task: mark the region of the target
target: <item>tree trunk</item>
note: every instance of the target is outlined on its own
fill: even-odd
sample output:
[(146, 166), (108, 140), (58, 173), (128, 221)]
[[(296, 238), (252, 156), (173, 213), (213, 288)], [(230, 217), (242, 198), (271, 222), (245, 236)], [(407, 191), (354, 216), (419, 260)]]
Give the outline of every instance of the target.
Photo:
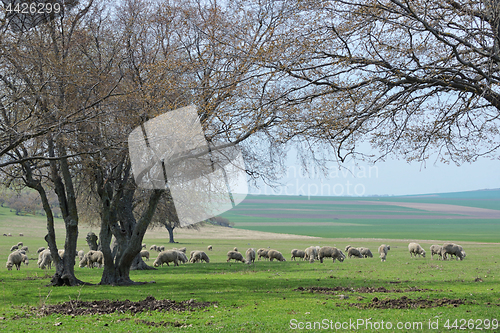
[(169, 223), (165, 224), (165, 228), (166, 228), (169, 234), (169, 243), (175, 243), (174, 238), (174, 236), (173, 231), (175, 227), (172, 227)]

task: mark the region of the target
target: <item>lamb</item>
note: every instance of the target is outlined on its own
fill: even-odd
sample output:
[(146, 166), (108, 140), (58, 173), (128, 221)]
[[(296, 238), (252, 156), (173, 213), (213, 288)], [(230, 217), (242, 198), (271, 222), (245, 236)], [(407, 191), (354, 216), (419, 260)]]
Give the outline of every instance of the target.
[(44, 269), (47, 267), (50, 269), (52, 264), (52, 255), (51, 257), (50, 249), (46, 249), (42, 251), (39, 254), (38, 262), (37, 263), (39, 268)]
[(23, 242), (18, 242), (17, 245), (19, 247), (23, 247), (24, 243), (23, 245)]
[(258, 260), (261, 260), (262, 257), (267, 260), (268, 259), (269, 259), (268, 253), (269, 249), (263, 248), (259, 248), (257, 251)]
[(295, 260), (296, 257), (303, 259), (304, 259), (305, 255), (305, 251), (296, 249), (292, 249), (294, 250), (291, 250), (291, 260)]
[(190, 261), (191, 262), (193, 263), (205, 261), (207, 263), (211, 262), (210, 261), (209, 258), (204, 251), (195, 251), (194, 252)]
[(446, 243), (442, 246), (441, 255), (442, 255), (444, 260), (447, 260), (447, 254), (454, 255), (456, 256), (456, 260), (461, 259), (459, 260), (463, 260), (464, 256), (462, 252), (463, 252), (463, 248), (461, 251), (461, 247), (459, 245), (452, 243)]
[(442, 257), (441, 250), (442, 252), (442, 246), (438, 245), (431, 245), (430, 249), (431, 253), (431, 260), (433, 260), (433, 255), (435, 255), (435, 254), (439, 255), (439, 259), (443, 258)]
[(247, 264), (250, 264), (255, 262), (255, 259), (256, 253), (254, 248), (248, 248), (246, 252), (246, 260)]
[(348, 253), (348, 257), (350, 258), (354, 256), (354, 257), (363, 258), (363, 256), (359, 251), (359, 250), (353, 247), (350, 247), (347, 252)]
[(246, 260), (244, 259), (242, 254), (236, 251), (228, 251), (227, 254), (227, 262), (228, 262), (232, 259), (234, 259), (236, 261), (241, 261), (242, 263), (246, 263)]
[(177, 251), (178, 256), (178, 260), (182, 262), (184, 265), (187, 261), (188, 263), (188, 259), (185, 253), (177, 250), (176, 253)]
[(272, 249), (271, 248), (268, 252), (268, 256), (271, 262), (272, 261), (274, 260), (272, 259), (276, 259), (280, 261), (285, 261), (287, 260), (283, 257), (282, 253), (276, 250)]
[(20, 270), (20, 266), (21, 264), (24, 260), (23, 256), (20, 252), (16, 251), (10, 253), (7, 260), (6, 264), (6, 268), (10, 271), (15, 264), (17, 270)]
[(39, 253), (45, 250), (47, 248), (43, 247), (39, 247), (41, 248), (38, 248), (37, 253)]
[(157, 246), (155, 245), (151, 245), (149, 250), (151, 250), (149, 251), (153, 250), (157, 251)]
[(309, 260), (310, 263), (313, 263), (314, 261), (318, 256), (317, 250), (316, 247), (311, 246), (311, 247), (306, 248), (304, 252), (305, 252), (304, 260)]
[(89, 268), (94, 268), (96, 262), (100, 268), (104, 263), (104, 257), (102, 252), (98, 251), (90, 250), (90, 251), (86, 253), (81, 261), (80, 262), (78, 266), (82, 268), (86, 266)]
[(359, 250), (359, 251), (364, 258), (369, 258), (367, 257), (373, 258), (373, 255), (369, 248), (361, 247), (357, 249)]
[(324, 247), (321, 247), (319, 252), (318, 255), (320, 262), (323, 263), (323, 258), (331, 257), (333, 260), (334, 263), (336, 258), (338, 260), (341, 262), (344, 262), (345, 257), (344, 253), (335, 247), (326, 246), (322, 246)]
[(145, 250), (141, 250), (140, 252), (141, 256), (141, 258), (146, 258), (147, 261), (149, 261), (150, 254), (149, 251)]
[(381, 260), (382, 261), (386, 261), (387, 253), (389, 249), (390, 251), (390, 246), (383, 244), (378, 248), (378, 252), (380, 256)]
[(207, 250), (210, 251), (212, 251), (213, 248), (212, 245), (208, 245), (210, 246), (207, 246)]
[(417, 243), (412, 242), (408, 244), (408, 249), (410, 253), (411, 257), (413, 257), (413, 255), (418, 256), (416, 255), (423, 256), (425, 259), (426, 251)]
[(80, 261), (82, 260), (85, 254), (84, 250), (79, 250), (81, 251), (78, 251), (77, 255)]
[(11, 247), (10, 251), (12, 252), (18, 250), (19, 247), (16, 245), (15, 245)]
[(28, 246), (24, 246), (20, 249), (26, 252), (29, 252)]

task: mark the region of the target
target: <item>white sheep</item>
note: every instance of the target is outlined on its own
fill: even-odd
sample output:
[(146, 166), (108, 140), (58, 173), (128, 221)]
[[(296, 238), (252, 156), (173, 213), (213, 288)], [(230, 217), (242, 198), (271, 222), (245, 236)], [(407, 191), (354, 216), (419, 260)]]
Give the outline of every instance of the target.
[(63, 249), (59, 249), (61, 250), (58, 250), (59, 257), (62, 259), (64, 256), (65, 250)]
[(165, 251), (165, 246), (158, 246), (156, 250), (159, 252), (161, 252)]
[(52, 257), (50, 251), (50, 249), (45, 249), (39, 253), (38, 261), (37, 263), (39, 268), (43, 269), (47, 268), (50, 269), (52, 264)]
[(169, 266), (169, 262), (174, 262), (174, 266), (179, 266), (178, 260), (178, 256), (177, 251), (173, 250), (167, 250), (169, 251), (164, 251), (159, 253), (157, 258), (156, 259), (153, 264), (154, 267), (163, 266), (164, 262), (165, 263)]
[(184, 265), (187, 261), (188, 263), (188, 259), (185, 253), (181, 251), (177, 250), (178, 258), (178, 260), (182, 262)]
[(29, 250), (28, 246), (24, 246), (20, 249), (26, 252), (29, 252)]
[(268, 254), (269, 249), (263, 248), (259, 248), (257, 251), (258, 260), (261, 260), (262, 256), (265, 260), (269, 259)]
[(14, 245), (10, 248), (10, 252), (11, 252), (15, 251), (19, 249), (18, 245)]
[(334, 263), (336, 259), (342, 262), (344, 261), (345, 257), (344, 253), (335, 247), (325, 246), (324, 246), (320, 248), (318, 255), (320, 262), (323, 263), (323, 258), (332, 258), (332, 259)]
[(141, 249), (142, 248), (146, 249), (146, 243), (142, 243), (141, 245)]
[(104, 266), (104, 256), (102, 252), (98, 251), (91, 250), (85, 254), (79, 264), (79, 267), (83, 268), (84, 267), (90, 268), (94, 268), (96, 263), (98, 264), (98, 267), (102, 267), (103, 264)]
[(383, 244), (378, 248), (378, 252), (380, 256), (381, 260), (382, 261), (386, 261), (387, 253), (389, 249), (390, 251), (390, 246), (388, 245)]
[(43, 247), (39, 247), (41, 248), (38, 248), (37, 253), (39, 253), (45, 250), (47, 248)]
[(141, 250), (140, 252), (141, 256), (141, 258), (146, 258), (147, 261), (149, 261), (150, 254), (149, 251), (145, 250)]
[(306, 256), (305, 251), (297, 249), (293, 249), (292, 251), (291, 249), (291, 260), (295, 260), (297, 257), (304, 260), (305, 254)]
[(349, 258), (353, 257), (363, 258), (363, 256), (358, 249), (353, 247), (349, 247), (348, 251), (347, 249), (347, 254)]
[(85, 254), (84, 250), (79, 250), (77, 253), (77, 255), (79, 259), (80, 262), (83, 258)]
[(248, 248), (246, 252), (246, 260), (247, 264), (250, 264), (255, 262), (256, 253), (254, 248)]
[(456, 260), (463, 260), (464, 256), (463, 249), (462, 247), (456, 244), (452, 243), (444, 243), (442, 247), (441, 253), (444, 260), (447, 260), (447, 254), (450, 254), (450, 258), (451, 260), (451, 255), (455, 255), (456, 256)]
[(151, 245), (149, 250), (151, 251), (152, 250), (157, 251), (157, 246), (155, 245)]
[(305, 254), (304, 259), (309, 261), (311, 263), (315, 262), (314, 261), (318, 256), (317, 250), (316, 247), (312, 246), (309, 247), (304, 250)]
[(439, 255), (439, 259), (443, 258), (442, 257), (441, 250), (442, 252), (442, 246), (438, 245), (431, 245), (430, 249), (431, 253), (431, 260), (433, 260), (433, 255), (435, 255), (435, 254)]
[(25, 235), (23, 233), (19, 233), (19, 236), (23, 237)]
[(12, 237), (12, 234), (10, 233), (7, 234), (8, 237)]
[(359, 248), (358, 249), (358, 250), (360, 253), (364, 258), (369, 258), (367, 257), (373, 258), (373, 255), (369, 248), (361, 247)]
[(194, 253), (192, 253), (192, 256), (190, 262), (194, 263), (199, 262), (206, 261), (204, 262), (209, 263), (210, 262), (209, 258), (204, 251), (194, 251)]
[[(464, 251), (462, 246), (457, 244), (457, 245), (459, 249), (462, 254), (462, 258), (463, 256), (462, 261), (466, 256), (466, 255), (465, 251)], [(450, 259), (453, 259), (454, 255), (455, 254), (450, 254)]]
[(234, 246), (233, 251), (238, 252), (238, 250), (236, 246), (235, 248)]
[(413, 257), (413, 255), (417, 256), (417, 255), (421, 256), (425, 258), (426, 254), (426, 252), (420, 245), (420, 244), (414, 242), (410, 242), (412, 243), (409, 243), (408, 247), (411, 257)]
[(270, 261), (273, 261), (273, 259), (277, 259), (279, 261), (285, 261), (287, 260), (283, 257), (282, 253), (276, 250), (272, 249), (271, 248), (268, 252), (268, 256)]
[(213, 248), (212, 245), (208, 245), (207, 248), (208, 251), (212, 251)]
[(178, 251), (183, 252), (185, 254), (186, 254), (187, 248), (185, 247), (181, 247), (183, 248), (179, 248)]
[(10, 253), (7, 260), (6, 264), (6, 268), (10, 271), (15, 264), (17, 270), (20, 270), (20, 266), (23, 261), (24, 261), (23, 254), (17, 251), (13, 251), (15, 252)]
[(22, 247), (24, 245), (23, 242), (18, 242), (17, 245), (18, 247)]
[(228, 251), (227, 254), (227, 262), (228, 262), (233, 259), (236, 261), (241, 261), (242, 263), (246, 263), (246, 260), (244, 259), (242, 254), (236, 251)]

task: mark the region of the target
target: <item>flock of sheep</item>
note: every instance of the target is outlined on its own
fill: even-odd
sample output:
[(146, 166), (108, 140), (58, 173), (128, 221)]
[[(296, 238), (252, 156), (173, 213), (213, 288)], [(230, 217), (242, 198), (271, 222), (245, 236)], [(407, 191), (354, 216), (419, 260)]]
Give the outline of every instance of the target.
[[(291, 250), (291, 260), (298, 258), (313, 263), (316, 259), (323, 263), (324, 258), (332, 258), (333, 262), (338, 261), (342, 262), (347, 258), (374, 258), (371, 249), (364, 247), (355, 248), (349, 244), (345, 249), (345, 253), (335, 247), (327, 246), (311, 246), (303, 250), (295, 249)], [(154, 268), (174, 262), (174, 266), (179, 266), (179, 262), (184, 264), (188, 262), (192, 263), (205, 262), (209, 264), (210, 260), (206, 252), (199, 250), (191, 251), (189, 259), (186, 255), (186, 247), (165, 250), (164, 246), (152, 245), (149, 250), (159, 252), (153, 264)], [(252, 248), (247, 249), (244, 256), (236, 247), (227, 252), (227, 262), (233, 260), (249, 264), (261, 259), (268, 260), (287, 261), (279, 250), (267, 248), (260, 248), (256, 250)], [(452, 243), (446, 243), (441, 246), (436, 244), (430, 247), (432, 260), (435, 253), (440, 259), (447, 260), (449, 256), (458, 260), (463, 260), (466, 255), (462, 246)], [(29, 261), (26, 254), (30, 250), (20, 241), (18, 244), (11, 247), (6, 266), (10, 271), (14, 265), (18, 271), (22, 262), (27, 266)], [(81, 249), (77, 254), (80, 260), (79, 267), (86, 268), (102, 267), (104, 263), (104, 257), (101, 251), (92, 251), (85, 252)], [(52, 262), (52, 256), (49, 249), (42, 247), (37, 250), (38, 256), (38, 267), (42, 269), (51, 268)], [(426, 252), (418, 243), (412, 242), (407, 246), (411, 257), (421, 256), (425, 258)], [(386, 261), (390, 245), (382, 244), (378, 249), (379, 256), (382, 261)], [(142, 244), (141, 257), (149, 261), (150, 253), (146, 248), (146, 244)], [(64, 250), (59, 250), (59, 257), (64, 256)], [(209, 245), (206, 251), (212, 251), (213, 247)]]

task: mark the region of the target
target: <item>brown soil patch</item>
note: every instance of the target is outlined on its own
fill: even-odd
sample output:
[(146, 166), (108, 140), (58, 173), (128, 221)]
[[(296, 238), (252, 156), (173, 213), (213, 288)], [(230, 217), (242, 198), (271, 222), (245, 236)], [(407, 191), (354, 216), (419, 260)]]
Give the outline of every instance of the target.
[(392, 299), (384, 299), (382, 300), (375, 296), (369, 303), (354, 303), (350, 305), (362, 309), (370, 308), (385, 309), (401, 309), (424, 308), (432, 308), (436, 307), (449, 306), (458, 307), (459, 305), (466, 304), (465, 300), (457, 299), (450, 299), (446, 298), (436, 299), (411, 299), (405, 296), (400, 297), (402, 298)]
[(384, 287), (366, 287), (354, 288), (338, 286), (336, 287), (311, 287), (309, 288), (299, 287), (293, 291), (302, 291), (314, 293), (330, 294), (334, 294), (337, 292), (345, 292), (368, 293), (392, 293), (413, 292), (417, 292), (436, 291), (431, 289), (421, 289), (416, 287), (412, 287), (407, 289), (388, 289)]
[(145, 300), (134, 302), (128, 300), (122, 301), (113, 301), (109, 300), (95, 301), (81, 301), (73, 300), (64, 303), (52, 305), (46, 305), (39, 310), (44, 315), (56, 314), (71, 315), (110, 314), (116, 312), (126, 313), (127, 312), (134, 314), (147, 311), (190, 311), (211, 306), (215, 302), (197, 302), (192, 299), (187, 301), (163, 300), (156, 300), (153, 296), (148, 296)]

